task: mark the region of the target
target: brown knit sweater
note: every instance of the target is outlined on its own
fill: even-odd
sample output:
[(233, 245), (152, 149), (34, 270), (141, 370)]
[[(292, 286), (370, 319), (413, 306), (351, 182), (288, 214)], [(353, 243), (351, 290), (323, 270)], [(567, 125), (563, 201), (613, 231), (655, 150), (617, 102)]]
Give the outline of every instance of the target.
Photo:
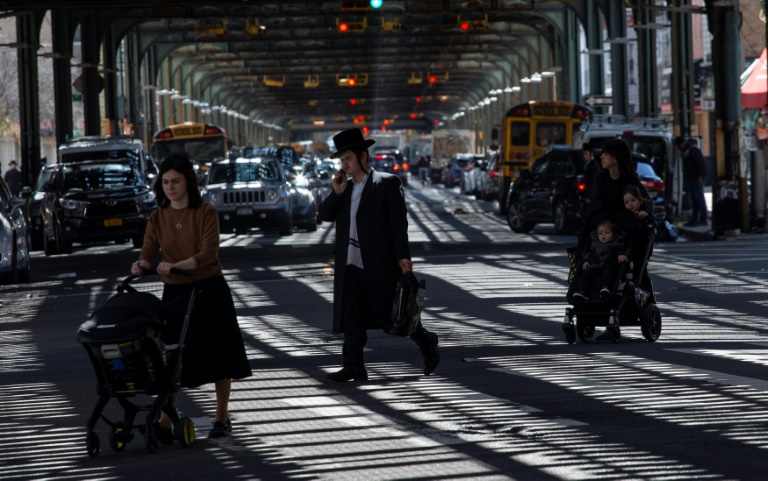
[[(157, 209), (151, 216), (148, 222), (139, 259), (148, 261), (152, 266), (161, 252), (163, 261), (173, 263), (193, 257), (196, 262), (196, 268), (192, 271), (199, 280), (221, 275), (222, 271), (218, 257), (219, 239), (218, 213), (210, 204), (204, 202), (198, 209), (176, 210), (169, 206)], [(177, 284), (191, 282), (186, 276), (169, 275), (160, 277), (164, 283)], [(181, 228), (177, 229), (176, 224), (181, 224)]]

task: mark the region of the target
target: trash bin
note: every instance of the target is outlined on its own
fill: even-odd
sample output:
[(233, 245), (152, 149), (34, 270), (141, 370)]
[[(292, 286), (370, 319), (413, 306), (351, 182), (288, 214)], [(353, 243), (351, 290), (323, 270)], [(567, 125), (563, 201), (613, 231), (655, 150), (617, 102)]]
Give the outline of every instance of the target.
[(741, 227), (739, 207), (739, 186), (737, 181), (725, 180), (714, 182), (712, 190), (712, 230), (715, 236), (722, 235), (727, 231), (739, 229)]

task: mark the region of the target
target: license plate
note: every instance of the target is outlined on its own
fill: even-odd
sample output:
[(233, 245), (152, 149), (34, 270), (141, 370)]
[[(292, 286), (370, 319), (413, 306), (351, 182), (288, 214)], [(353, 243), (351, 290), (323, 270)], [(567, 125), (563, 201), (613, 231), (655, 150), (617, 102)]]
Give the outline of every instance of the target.
[(253, 214), (252, 208), (238, 208), (236, 212), (237, 216), (249, 216)]
[(114, 218), (110, 219), (105, 219), (104, 222), (105, 227), (120, 226), (123, 224), (122, 219), (120, 218)]

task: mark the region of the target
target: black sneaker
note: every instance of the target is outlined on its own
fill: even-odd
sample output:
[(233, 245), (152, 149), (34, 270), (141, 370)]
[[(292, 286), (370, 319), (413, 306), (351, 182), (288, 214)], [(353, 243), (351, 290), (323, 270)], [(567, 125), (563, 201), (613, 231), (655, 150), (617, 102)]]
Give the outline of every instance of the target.
[(423, 356), (424, 365), (424, 369), (423, 371), (425, 375), (430, 375), (436, 368), (440, 360), (440, 356), (438, 348), (438, 344), (439, 342), (438, 337), (435, 333), (431, 332), (428, 335), (428, 340), (426, 344), (420, 348)]
[(588, 298), (584, 293), (580, 292), (577, 292), (572, 295), (572, 296), (574, 299), (586, 301)]
[(231, 419), (227, 418), (226, 424), (222, 423), (218, 421), (214, 421), (213, 425), (209, 433), (208, 438), (216, 438), (225, 437), (229, 435), (232, 431), (232, 426)]
[(602, 288), (599, 294), (601, 299), (608, 299), (610, 296), (610, 291), (608, 288), (604, 287), (605, 288)]
[(368, 379), (367, 371), (364, 367), (350, 366), (344, 366), (341, 370), (327, 374), (326, 379), (336, 382), (345, 382), (350, 380), (363, 381)]

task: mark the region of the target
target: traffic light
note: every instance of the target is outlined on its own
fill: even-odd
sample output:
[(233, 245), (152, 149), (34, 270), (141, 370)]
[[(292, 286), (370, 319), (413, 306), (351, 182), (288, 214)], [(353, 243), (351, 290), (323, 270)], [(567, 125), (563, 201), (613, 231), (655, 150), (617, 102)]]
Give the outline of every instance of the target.
[(338, 30), (343, 33), (347, 32), (349, 29), (349, 25), (345, 22), (343, 22), (338, 24)]
[(463, 22), (461, 22), (460, 25), (461, 30), (466, 31), (468, 31), (469, 30), (471, 26), (469, 22), (465, 21)]
[(375, 9), (376, 9), (380, 8), (383, 4), (383, 0), (370, 0), (370, 6)]

